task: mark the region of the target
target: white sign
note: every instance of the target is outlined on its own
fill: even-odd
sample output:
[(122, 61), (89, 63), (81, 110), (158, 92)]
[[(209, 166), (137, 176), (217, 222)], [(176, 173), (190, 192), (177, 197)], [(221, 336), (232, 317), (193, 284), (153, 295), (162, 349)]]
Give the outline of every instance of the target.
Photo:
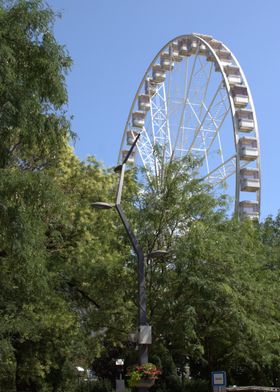
[(212, 372), (212, 386), (220, 386), (218, 387), (226, 386), (226, 372), (222, 371), (215, 371), (217, 372)]

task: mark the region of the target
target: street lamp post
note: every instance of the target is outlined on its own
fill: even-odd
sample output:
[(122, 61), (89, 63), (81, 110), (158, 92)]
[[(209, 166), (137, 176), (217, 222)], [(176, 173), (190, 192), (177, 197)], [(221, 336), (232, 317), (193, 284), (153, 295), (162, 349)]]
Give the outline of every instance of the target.
[[(121, 164), (115, 168), (115, 172), (119, 173), (119, 179), (116, 197), (116, 201), (114, 205), (101, 202), (92, 203), (94, 208), (107, 209), (115, 207), (124, 226), (133, 248), (136, 254), (138, 263), (138, 322), (139, 328), (138, 335), (140, 339), (138, 337), (139, 349), (139, 363), (144, 364), (148, 362), (148, 343), (142, 343), (147, 342), (151, 343), (151, 330), (147, 322), (146, 298), (145, 287), (145, 275), (144, 254), (134, 233), (121, 206), (121, 201), (126, 163), (133, 151), (140, 136), (140, 134), (138, 134), (126, 156)], [(141, 331), (142, 335), (146, 335), (141, 340)]]
[[(151, 326), (148, 325), (147, 320), (146, 298), (145, 287), (145, 263), (143, 251), (128, 221), (124, 211), (121, 205), (121, 201), (126, 163), (131, 155), (141, 134), (139, 132), (122, 163), (115, 168), (115, 172), (119, 174), (119, 178), (116, 197), (116, 201), (114, 205), (102, 202), (96, 202), (91, 205), (95, 208), (104, 209), (116, 208), (119, 216), (124, 226), (133, 248), (136, 254), (138, 263), (138, 334), (139, 356), (139, 364), (143, 364), (148, 363), (148, 347), (151, 343)], [(159, 250), (151, 253), (149, 258), (161, 257), (167, 253), (165, 250)], [(138, 389), (142, 392), (147, 392), (149, 388), (142, 388), (144, 387)]]

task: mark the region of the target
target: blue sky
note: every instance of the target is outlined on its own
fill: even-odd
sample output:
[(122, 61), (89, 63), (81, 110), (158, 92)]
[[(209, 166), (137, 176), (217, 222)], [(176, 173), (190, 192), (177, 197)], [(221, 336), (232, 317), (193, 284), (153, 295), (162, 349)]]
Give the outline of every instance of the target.
[(122, 135), (127, 116), (136, 90), (148, 65), (154, 56), (167, 41), (179, 35), (197, 32), (211, 35), (225, 43), (237, 57), (244, 71), (252, 92), (259, 124), (261, 150), (262, 184), (262, 218), (270, 214), (275, 215), (280, 207), (279, 197), (280, 191), (280, 132), (278, 115), (280, 111), (279, 104), (279, 69), (280, 59), (279, 28), (280, 0), (236, 0), (231, 2), (219, 0), (170, 0), (47, 0), (54, 10), (62, 12), (62, 18), (56, 21), (55, 34), (59, 42), (66, 46), (74, 62), (72, 69), (67, 78), (69, 97), (69, 113), (75, 117), (71, 125), (78, 135), (75, 151), (82, 160), (88, 155), (94, 155), (108, 167), (116, 164)]

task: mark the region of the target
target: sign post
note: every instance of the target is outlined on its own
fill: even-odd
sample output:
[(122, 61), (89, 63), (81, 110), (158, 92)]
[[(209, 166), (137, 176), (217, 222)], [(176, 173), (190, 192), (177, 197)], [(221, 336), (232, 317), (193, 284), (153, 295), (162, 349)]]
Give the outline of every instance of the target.
[(211, 374), (213, 392), (226, 392), (226, 383), (227, 385), (226, 376), (226, 372), (224, 371), (213, 371)]

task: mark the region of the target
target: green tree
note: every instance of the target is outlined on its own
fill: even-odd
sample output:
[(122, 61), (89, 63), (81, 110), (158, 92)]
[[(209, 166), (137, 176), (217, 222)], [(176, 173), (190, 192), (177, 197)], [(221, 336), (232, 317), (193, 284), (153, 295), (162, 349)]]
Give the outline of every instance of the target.
[(50, 216), (61, 214), (61, 198), (50, 177), (41, 171), (56, 164), (58, 156), (71, 135), (70, 126), (63, 106), (67, 103), (67, 95), (65, 85), (65, 74), (72, 62), (64, 48), (57, 44), (52, 33), (53, 13), (42, 1), (2, 1), (0, 11), (0, 68), (1, 132), (0, 173), (1, 181), (0, 204), (1, 233), (0, 246), (1, 272), (0, 276), (1, 294), (1, 321), (0, 326), (1, 346), (1, 388), (5, 390), (46, 390), (42, 380), (60, 368), (68, 350), (65, 341), (72, 342), (77, 332), (77, 321), (66, 302), (56, 294), (54, 283), (48, 269), (48, 250), (46, 246), (46, 235)]
[(138, 235), (146, 253), (158, 248), (170, 249), (170, 258), (154, 261), (146, 261), (149, 320), (153, 327), (154, 335), (153, 351), (155, 355), (162, 345), (167, 348), (176, 366), (182, 374), (186, 364), (190, 364), (192, 375), (210, 381), (210, 371), (221, 368), (227, 370), (230, 382), (241, 384), (256, 383), (274, 385), (277, 378), (277, 370), (280, 346), (278, 337), (280, 312), (277, 306), (279, 275), (275, 267), (278, 263), (279, 231), (279, 218), (274, 222), (270, 217), (261, 228), (256, 224), (248, 221), (240, 222), (226, 217), (223, 199), (218, 200), (213, 197), (205, 185), (190, 178), (188, 173), (197, 165), (189, 157), (182, 161), (173, 162), (166, 170), (166, 177), (161, 188), (154, 185), (140, 192), (134, 203), (139, 209), (135, 212), (134, 221)]
[(115, 180), (110, 172), (103, 169), (93, 158), (87, 163), (79, 162), (69, 147), (65, 147), (64, 152), (57, 161), (57, 166), (37, 172), (25, 171), (18, 168), (8, 170), (12, 173), (7, 177), (7, 169), (2, 171), (1, 192), (2, 196), (1, 225), (4, 229), (1, 239), (2, 268), (0, 278), (2, 288), (1, 309), (3, 316), (1, 327), (2, 374), (0, 378), (4, 389), (14, 384), (17, 391), (26, 390), (46, 391), (53, 390), (58, 391), (64, 386), (70, 391), (74, 384), (68, 385), (74, 375), (75, 365), (90, 368), (93, 359), (100, 356), (105, 347), (119, 347), (127, 338), (135, 306), (127, 298), (123, 287), (128, 271), (124, 268), (125, 254), (129, 252), (130, 247), (122, 244), (124, 234), (120, 227), (116, 213), (100, 214), (91, 208), (92, 201), (104, 197), (111, 198)]
[(0, 52), (2, 60), (0, 66), (1, 134), (0, 169), (1, 180), (0, 213), (2, 230), (0, 253), (2, 266), (0, 275), (1, 293), (1, 388), (8, 389), (38, 391), (59, 390), (73, 373), (73, 365), (82, 363), (88, 367), (94, 356), (98, 356), (106, 344), (121, 345), (126, 338), (131, 322), (131, 309), (136, 310), (132, 300), (128, 302), (124, 283), (131, 270), (124, 268), (125, 256), (131, 254), (127, 241), (123, 247), (124, 233), (118, 221), (110, 213), (105, 217), (96, 214), (90, 207), (92, 201), (107, 195), (111, 197), (112, 175), (104, 170), (93, 160), (88, 164), (80, 163), (66, 145), (71, 135), (69, 120), (66, 115), (67, 94), (65, 86), (65, 75), (71, 65), (71, 60), (65, 49), (56, 42), (52, 32), (54, 12), (41, 0), (23, 1), (1, 1), (0, 18)]
[(59, 153), (70, 133), (70, 127), (65, 111), (65, 105), (67, 101), (67, 94), (65, 84), (65, 75), (71, 64), (71, 60), (64, 48), (57, 43), (52, 32), (54, 17), (53, 11), (40, 0), (23, 1), (25, 0), (11, 1), (1, 1), (0, 16), (0, 89), (1, 123), (0, 127), (1, 139), (0, 168), (7, 168), (17, 166), (23, 169), (39, 170), (55, 161)]
[(54, 190), (50, 179), (41, 173), (19, 172), (15, 169), (12, 175), (8, 176), (6, 171), (1, 173), (1, 245), (1, 268), (0, 280), (1, 286), (1, 346), (4, 350), (2, 357), (1, 368), (4, 380), (12, 368), (13, 372), (6, 385), (11, 387), (13, 377), (17, 391), (43, 389), (43, 380), (46, 375), (54, 372), (57, 367), (63, 365), (63, 360), (67, 354), (67, 344), (74, 340), (77, 333), (77, 320), (69, 310), (68, 305), (56, 292), (55, 281), (48, 267), (48, 254), (46, 246), (46, 235), (48, 224), (48, 219), (54, 214), (59, 216), (61, 205), (58, 199), (58, 192)]

